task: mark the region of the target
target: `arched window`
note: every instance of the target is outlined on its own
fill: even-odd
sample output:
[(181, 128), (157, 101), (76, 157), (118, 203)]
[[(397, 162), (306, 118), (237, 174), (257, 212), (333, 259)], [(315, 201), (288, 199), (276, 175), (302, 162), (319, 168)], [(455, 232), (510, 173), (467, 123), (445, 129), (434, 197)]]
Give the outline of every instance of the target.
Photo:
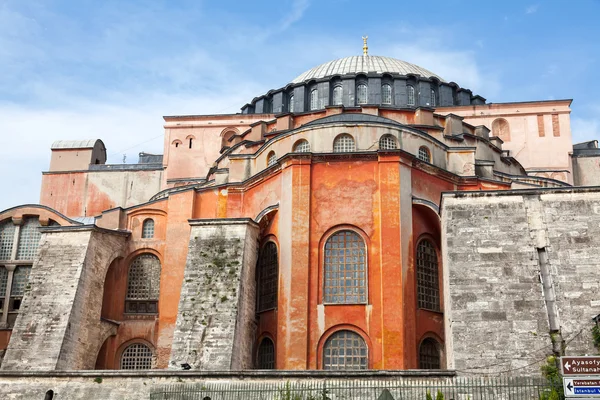
[(154, 314), (158, 313), (158, 303), (160, 284), (161, 265), (159, 260), (155, 255), (146, 253), (138, 256), (134, 259), (129, 268), (128, 275), (128, 282), (125, 306), (125, 312), (135, 314)]
[(288, 111), (290, 112), (294, 112), (294, 95), (293, 93), (289, 95), (288, 106)]
[(421, 146), (418, 151), (418, 158), (423, 161), (430, 163), (431, 161), (431, 155), (429, 149), (425, 146)]
[(179, 140), (175, 140), (171, 143), (177, 148), (181, 145), (182, 142)]
[(415, 104), (415, 90), (413, 86), (408, 86), (407, 88), (408, 100), (407, 102), (408, 106), (414, 106)]
[(397, 142), (395, 137), (391, 135), (387, 134), (381, 137), (379, 143), (379, 148), (382, 150), (388, 150), (397, 149)]
[(295, 143), (293, 148), (293, 152), (298, 152), (302, 153), (306, 152), (310, 152), (310, 145), (308, 141), (304, 139), (300, 139)]
[(224, 147), (229, 147), (231, 146), (230, 139), (237, 133), (234, 131), (227, 131), (229, 132), (225, 132), (222, 136), (221, 145), (222, 149)]
[(324, 303), (335, 304), (346, 304), (367, 303), (367, 297), (366, 254), (366, 247), (362, 238), (356, 233), (350, 230), (343, 230), (336, 233), (329, 237), (325, 245), (324, 270)]
[(417, 284), (418, 306), (420, 308), (435, 311), (440, 311), (440, 297), (438, 267), (438, 261), (436, 249), (431, 241), (425, 239), (420, 241), (417, 247), (416, 256)]
[(494, 120), (492, 124), (492, 132), (493, 136), (499, 137), (502, 141), (507, 142), (511, 140), (510, 128), (509, 124), (506, 120), (502, 118), (497, 118), (499, 119)]
[(277, 159), (276, 155), (274, 151), (272, 151), (268, 154), (267, 159), (267, 167), (269, 167), (276, 164), (277, 160)]
[(134, 343), (125, 348), (121, 356), (120, 368), (124, 370), (146, 370), (152, 368), (152, 360), (153, 356), (152, 351), (149, 347), (141, 343)]
[(336, 332), (329, 337), (324, 345), (323, 354), (323, 369), (328, 370), (362, 370), (368, 368), (368, 348), (363, 338), (356, 333), (348, 330), (342, 330)]
[(142, 238), (153, 238), (154, 236), (154, 220), (150, 218), (144, 220), (142, 227)]
[(275, 350), (273, 342), (268, 338), (263, 338), (259, 346), (257, 356), (257, 369), (275, 369)]
[(8, 260), (12, 258), (12, 251), (14, 243), (15, 230), (16, 228), (11, 219), (8, 219), (0, 224), (0, 260)]
[(333, 88), (332, 97), (332, 105), (341, 105), (343, 104), (342, 95), (342, 86), (336, 86)]
[(430, 338), (426, 338), (428, 339), (423, 340), (419, 348), (419, 369), (441, 369), (441, 360), (438, 341)]
[(9, 311), (15, 311), (19, 310), (22, 301), (26, 286), (28, 282), (31, 271), (32, 266), (25, 266), (21, 265), (16, 268), (13, 274), (12, 284), (9, 302)]
[(54, 398), (54, 394), (53, 390), (48, 390), (45, 395), (44, 400), (53, 400)]
[(433, 89), (431, 89), (430, 94), (430, 106), (432, 107), (436, 107), (437, 105), (437, 98), (436, 91)]
[(319, 108), (318, 95), (318, 91), (317, 89), (313, 89), (310, 93), (310, 110), (316, 110)]
[(360, 84), (357, 86), (356, 93), (357, 105), (366, 104), (367, 104), (368, 94), (368, 89), (366, 84)]
[(275, 308), (277, 305), (278, 283), (278, 256), (277, 247), (274, 242), (268, 242), (262, 249), (259, 259), (258, 270), (258, 312)]
[(391, 85), (387, 84), (383, 84), (381, 88), (382, 104), (387, 105), (391, 105), (392, 103), (392, 89)]
[(334, 153), (352, 152), (355, 151), (355, 144), (354, 140), (352, 136), (348, 134), (341, 134), (334, 139), (333, 148)]
[(33, 260), (36, 256), (41, 236), (40, 225), (38, 217), (29, 217), (24, 220), (24, 224), (20, 227), (19, 240), (17, 251), (17, 260)]

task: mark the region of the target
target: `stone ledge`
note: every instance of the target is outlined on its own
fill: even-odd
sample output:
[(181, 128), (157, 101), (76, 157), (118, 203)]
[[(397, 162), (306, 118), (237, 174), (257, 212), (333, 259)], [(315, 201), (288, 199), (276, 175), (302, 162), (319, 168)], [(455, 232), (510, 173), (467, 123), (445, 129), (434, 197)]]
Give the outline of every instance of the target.
[(250, 218), (223, 218), (219, 219), (188, 219), (190, 226), (206, 226), (235, 225), (244, 225), (248, 224), (258, 227), (258, 224)]

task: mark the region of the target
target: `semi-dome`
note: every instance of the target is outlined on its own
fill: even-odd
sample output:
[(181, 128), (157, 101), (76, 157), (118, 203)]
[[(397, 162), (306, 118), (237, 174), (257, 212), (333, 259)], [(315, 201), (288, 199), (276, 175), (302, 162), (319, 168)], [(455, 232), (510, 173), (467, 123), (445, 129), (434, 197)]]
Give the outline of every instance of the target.
[(435, 77), (442, 82), (446, 82), (441, 77), (426, 69), (408, 62), (388, 57), (364, 55), (362, 56), (352, 56), (334, 60), (325, 63), (317, 66), (303, 73), (294, 79), (292, 83), (298, 83), (314, 79), (318, 79), (336, 75), (364, 73), (374, 72), (379, 74), (386, 73), (405, 75), (413, 74), (428, 78)]

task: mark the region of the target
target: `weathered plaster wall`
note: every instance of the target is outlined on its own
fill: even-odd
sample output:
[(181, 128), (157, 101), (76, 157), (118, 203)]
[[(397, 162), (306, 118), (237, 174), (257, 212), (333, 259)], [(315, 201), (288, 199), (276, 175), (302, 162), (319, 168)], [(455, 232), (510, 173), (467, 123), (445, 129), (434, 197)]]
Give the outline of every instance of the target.
[(169, 368), (180, 368), (180, 364), (187, 363), (195, 369), (208, 370), (238, 370), (252, 367), (252, 350), (255, 339), (255, 310), (256, 298), (255, 275), (258, 241), (258, 226), (247, 219), (225, 219), (221, 220), (196, 220), (191, 222), (192, 228), (190, 236), (188, 255), (179, 305), (179, 311), (176, 328), (174, 333)]
[(29, 282), (26, 287), (20, 314), (17, 318), (2, 366), (2, 370), (21, 370), (90, 369), (94, 367), (97, 354), (105, 338), (115, 330), (115, 325), (100, 320), (104, 280), (108, 267), (112, 260), (121, 254), (127, 234), (106, 231), (89, 227), (49, 228), (43, 233), (38, 254), (34, 262)]
[(590, 338), (591, 318), (598, 314), (600, 266), (596, 251), (600, 241), (600, 194), (597, 190), (567, 189), (512, 192), (455, 194), (444, 195), (442, 213), (442, 241), (445, 277), (446, 324), (448, 367), (465, 371), (493, 372), (517, 369), (515, 374), (539, 374), (539, 365), (547, 354), (553, 354), (546, 300), (552, 300), (552, 295), (544, 297), (540, 276), (539, 248), (546, 252), (550, 269), (551, 292), (556, 298), (557, 321), (568, 354), (585, 354), (594, 352)]
[(578, 157), (572, 157), (574, 185), (581, 186), (600, 186), (600, 174), (598, 173), (600, 170), (600, 157), (594, 156), (586, 157), (580, 156)]

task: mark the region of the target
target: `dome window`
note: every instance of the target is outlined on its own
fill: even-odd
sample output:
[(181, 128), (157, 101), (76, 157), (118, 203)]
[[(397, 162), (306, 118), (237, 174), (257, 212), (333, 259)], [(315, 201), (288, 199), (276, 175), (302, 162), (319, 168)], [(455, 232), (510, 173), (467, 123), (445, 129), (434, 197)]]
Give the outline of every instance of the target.
[(336, 106), (341, 105), (342, 105), (342, 87), (340, 86), (336, 86), (333, 88), (332, 97), (332, 105)]
[(367, 104), (367, 97), (368, 89), (366, 84), (359, 84), (357, 87), (357, 92), (356, 96), (357, 100), (357, 105)]
[(289, 112), (294, 112), (294, 95), (292, 94), (290, 94), (288, 104)]
[(407, 104), (410, 106), (415, 106), (415, 90), (413, 86), (408, 86), (407, 90), (408, 94), (408, 99)]
[(391, 105), (392, 103), (392, 89), (391, 85), (387, 84), (383, 84), (381, 89), (382, 103), (382, 104), (387, 105)]
[(386, 134), (381, 137), (379, 142), (379, 146), (380, 150), (392, 150), (397, 149), (397, 144), (396, 139), (393, 135)]
[(304, 139), (300, 139), (302, 140), (299, 140), (295, 143), (293, 148), (293, 152), (300, 153), (305, 153), (310, 152), (310, 145), (308, 141)]
[(316, 110), (319, 108), (318, 105), (318, 91), (317, 89), (313, 89), (310, 94), (310, 110)]
[(333, 149), (334, 153), (338, 153), (351, 152), (355, 151), (355, 142), (352, 136), (348, 134), (342, 134), (335, 138), (333, 145)]
[(423, 161), (429, 163), (431, 162), (431, 154), (429, 150), (426, 146), (421, 146), (418, 151), (418, 158)]
[(267, 159), (267, 167), (270, 167), (276, 164), (277, 160), (277, 159), (276, 155), (274, 151), (271, 151), (268, 156)]
[(431, 107), (435, 107), (437, 106), (436, 95), (436, 91), (433, 89), (431, 89), (430, 96), (430, 105)]

